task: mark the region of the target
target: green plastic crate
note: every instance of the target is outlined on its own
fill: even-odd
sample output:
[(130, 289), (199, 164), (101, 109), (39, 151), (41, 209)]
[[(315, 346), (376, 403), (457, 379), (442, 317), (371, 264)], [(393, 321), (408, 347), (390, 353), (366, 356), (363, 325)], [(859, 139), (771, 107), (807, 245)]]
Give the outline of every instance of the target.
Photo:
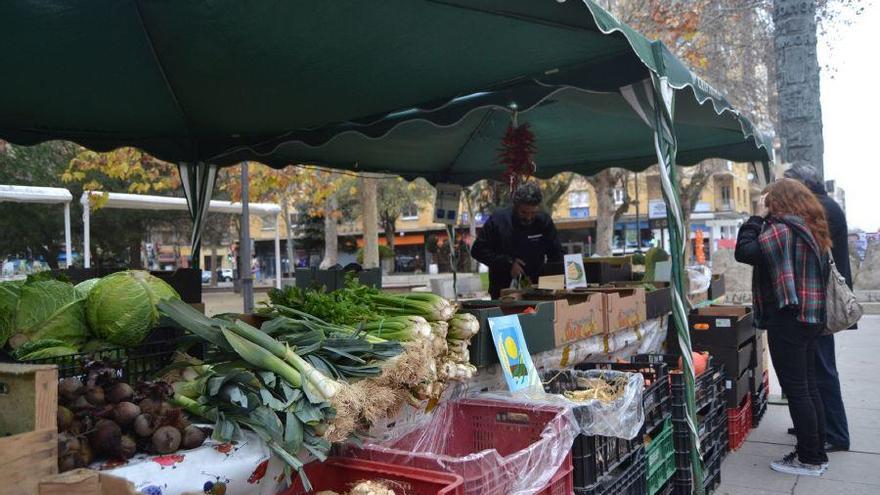
[(647, 473), (647, 495), (653, 495), (660, 491), (675, 472), (676, 467), (675, 463), (672, 422), (671, 417), (668, 416), (663, 423), (662, 428), (659, 429), (660, 433), (650, 441), (646, 449)]

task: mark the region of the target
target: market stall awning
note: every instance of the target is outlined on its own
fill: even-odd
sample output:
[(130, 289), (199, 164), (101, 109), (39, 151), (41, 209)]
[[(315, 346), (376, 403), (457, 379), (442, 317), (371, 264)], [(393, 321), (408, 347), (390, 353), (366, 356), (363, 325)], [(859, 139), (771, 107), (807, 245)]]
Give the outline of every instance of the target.
[(514, 102), (534, 126), (539, 145), (538, 164), (544, 176), (572, 168), (586, 174), (607, 166), (641, 168), (655, 162), (650, 133), (621, 97), (620, 88), (649, 78), (651, 72), (667, 74), (670, 84), (686, 95), (677, 99), (679, 162), (690, 163), (715, 156), (737, 160), (761, 160), (769, 157), (747, 120), (734, 113), (725, 100), (661, 47), (619, 22), (589, 0), (413, 0), (244, 3), (228, 0), (214, 2), (145, 0), (136, 2), (99, 1), (65, 7), (49, 1), (5, 2), (0, 6), (0, 58), (5, 74), (0, 80), (0, 138), (23, 144), (64, 138), (101, 151), (131, 144), (167, 161), (227, 165), (250, 159), (278, 167), (308, 161), (341, 168), (391, 172), (439, 178), (450, 172), (458, 183), (498, 175), (494, 154)]

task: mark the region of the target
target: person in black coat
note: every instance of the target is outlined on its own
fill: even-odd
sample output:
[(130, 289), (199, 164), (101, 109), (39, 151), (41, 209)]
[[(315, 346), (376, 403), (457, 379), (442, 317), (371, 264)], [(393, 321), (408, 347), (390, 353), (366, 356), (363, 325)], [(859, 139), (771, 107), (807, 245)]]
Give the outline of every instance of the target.
[[(847, 419), (841, 393), (840, 383), (836, 365), (834, 335), (819, 337), (817, 345), (816, 360), (816, 379), (820, 394), (826, 413), (826, 452), (849, 450), (850, 444)], [(832, 256), (839, 272), (846, 280), (847, 285), (852, 288), (852, 278), (849, 254), (848, 228), (845, 214), (837, 202), (829, 196), (817, 172), (812, 166), (796, 165), (786, 171), (783, 176), (800, 181), (812, 191), (824, 208), (829, 226), (832, 243)], [(790, 428), (789, 433), (794, 434), (794, 429)]]
[(474, 259), (488, 266), (490, 283), (489, 291), (491, 296), (496, 299), (500, 296), (502, 290), (510, 287), (514, 279), (525, 278), (536, 284), (542, 268), (546, 262), (562, 262), (564, 255), (555, 226), (550, 216), (540, 210), (542, 194), (538, 185), (533, 182), (528, 182), (519, 186), (513, 193), (513, 207), (495, 211), (482, 228), (471, 249), (471, 254)]

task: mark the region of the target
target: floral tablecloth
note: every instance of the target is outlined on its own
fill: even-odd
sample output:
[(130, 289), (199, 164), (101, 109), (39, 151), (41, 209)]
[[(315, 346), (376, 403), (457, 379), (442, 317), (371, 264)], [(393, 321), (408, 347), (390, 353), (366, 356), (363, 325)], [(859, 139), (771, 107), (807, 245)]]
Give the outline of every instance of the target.
[(276, 456), (272, 456), (267, 445), (251, 432), (245, 431), (242, 440), (229, 443), (221, 443), (208, 439), (202, 447), (167, 455), (150, 456), (139, 454), (125, 463), (109, 462), (94, 464), (92, 468), (131, 481), (139, 492), (145, 495), (215, 494), (220, 495), (275, 495), (287, 486), (282, 463)]

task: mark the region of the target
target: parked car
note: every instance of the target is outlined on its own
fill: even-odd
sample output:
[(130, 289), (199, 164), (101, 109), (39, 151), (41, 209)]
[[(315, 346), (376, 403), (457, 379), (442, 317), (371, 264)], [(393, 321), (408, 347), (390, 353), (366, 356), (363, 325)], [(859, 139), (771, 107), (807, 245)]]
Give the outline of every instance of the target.
[(202, 270), (201, 276), (201, 280), (203, 284), (209, 284), (211, 280), (211, 274), (210, 270)]
[(233, 274), (233, 270), (230, 268), (222, 268), (217, 270), (217, 277), (218, 281), (228, 282), (232, 281), (234, 277)]

